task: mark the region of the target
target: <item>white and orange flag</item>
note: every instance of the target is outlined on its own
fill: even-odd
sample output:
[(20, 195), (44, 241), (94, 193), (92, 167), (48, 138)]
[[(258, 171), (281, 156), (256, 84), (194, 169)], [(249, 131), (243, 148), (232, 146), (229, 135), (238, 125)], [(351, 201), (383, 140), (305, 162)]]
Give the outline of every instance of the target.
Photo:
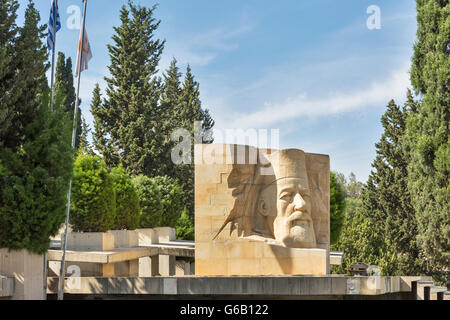
[(81, 56), (81, 63), (79, 57), (81, 50), (82, 35), (82, 31), (80, 31), (80, 35), (78, 45), (78, 51), (77, 62), (75, 72), (75, 77), (78, 77), (80, 73), (81, 72), (87, 69), (88, 69), (88, 63), (92, 57), (92, 54), (87, 34), (85, 27), (84, 30), (84, 38), (83, 49), (83, 53)]

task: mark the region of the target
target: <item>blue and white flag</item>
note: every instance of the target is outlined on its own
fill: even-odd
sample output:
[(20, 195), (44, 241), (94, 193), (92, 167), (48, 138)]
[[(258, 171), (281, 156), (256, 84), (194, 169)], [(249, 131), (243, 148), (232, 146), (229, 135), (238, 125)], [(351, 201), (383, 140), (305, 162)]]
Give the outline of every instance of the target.
[(53, 50), (56, 34), (56, 32), (60, 30), (61, 28), (61, 23), (57, 4), (55, 0), (52, 0), (51, 6), (50, 15), (48, 26), (48, 34), (47, 45), (49, 50)]

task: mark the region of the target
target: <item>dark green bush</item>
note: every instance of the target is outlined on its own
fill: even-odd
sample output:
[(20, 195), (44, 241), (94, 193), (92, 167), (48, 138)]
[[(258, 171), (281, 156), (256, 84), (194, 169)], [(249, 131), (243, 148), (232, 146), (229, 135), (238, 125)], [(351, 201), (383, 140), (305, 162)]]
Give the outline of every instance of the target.
[(140, 211), (139, 200), (136, 189), (130, 177), (123, 168), (124, 167), (120, 166), (111, 170), (111, 175), (116, 196), (116, 218), (113, 227), (116, 230), (123, 230), (121, 229), (134, 230), (139, 226), (139, 221)]
[(40, 115), (26, 128), (36, 135), (16, 149), (6, 147), (1, 149), (0, 154), (0, 248), (19, 249), (27, 249), (33, 252), (40, 254), (48, 250), (50, 242), (50, 237), (56, 235), (64, 221), (68, 187), (73, 163), (70, 142), (70, 120), (59, 108), (52, 114), (46, 110), (49, 103), (43, 103), (40, 107)]
[(176, 235), (177, 239), (186, 240), (194, 240), (194, 226), (192, 221), (188, 213), (189, 212), (187, 208), (184, 208), (180, 217), (177, 222), (176, 227)]
[(103, 160), (97, 156), (80, 153), (77, 158), (74, 165), (72, 196), (70, 223), (74, 231), (83, 232), (104, 232), (110, 230), (114, 223), (116, 215), (116, 201), (112, 178), (107, 170)]
[(160, 176), (152, 178), (143, 175), (139, 175), (132, 180), (136, 188), (141, 209), (140, 228), (150, 228), (164, 226), (171, 227), (175, 227), (178, 219), (181, 215), (183, 209), (182, 200), (182, 190), (178, 183), (169, 177), (165, 176)]

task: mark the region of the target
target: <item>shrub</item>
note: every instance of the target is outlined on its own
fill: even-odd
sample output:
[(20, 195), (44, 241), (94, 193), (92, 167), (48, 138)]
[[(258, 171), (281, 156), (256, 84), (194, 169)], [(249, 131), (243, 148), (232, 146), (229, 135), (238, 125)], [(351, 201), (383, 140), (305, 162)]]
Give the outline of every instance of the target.
[(194, 226), (192, 221), (188, 213), (188, 209), (184, 208), (180, 217), (177, 222), (176, 227), (176, 235), (177, 239), (186, 240), (194, 240)]
[(112, 178), (107, 170), (103, 160), (97, 156), (80, 153), (77, 158), (74, 165), (71, 212), (70, 217), (70, 223), (74, 231), (85, 232), (104, 232), (110, 230), (114, 223), (116, 214), (116, 201)]
[(131, 178), (125, 171), (121, 165), (118, 167), (111, 170), (111, 175), (116, 196), (116, 218), (113, 227), (116, 230), (121, 230), (123, 229), (132, 230), (137, 228), (139, 224), (139, 218), (140, 212), (139, 199), (134, 185), (132, 182)]
[(345, 211), (345, 191), (343, 187), (338, 182), (336, 178), (335, 173), (331, 172), (330, 175), (330, 243), (334, 244), (338, 241), (344, 221)]
[(182, 202), (182, 190), (178, 183), (169, 177), (165, 176), (159, 176), (152, 178), (143, 175), (139, 175), (132, 180), (136, 188), (141, 209), (140, 228), (147, 228), (160, 227), (162, 226), (175, 227), (183, 209)]

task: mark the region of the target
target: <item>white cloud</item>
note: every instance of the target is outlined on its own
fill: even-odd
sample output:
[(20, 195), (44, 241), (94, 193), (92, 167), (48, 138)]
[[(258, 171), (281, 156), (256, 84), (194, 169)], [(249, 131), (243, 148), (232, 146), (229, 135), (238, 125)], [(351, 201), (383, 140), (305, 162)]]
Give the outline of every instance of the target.
[(161, 60), (160, 67), (161, 71), (167, 69), (173, 57), (175, 57), (182, 64), (190, 64), (196, 66), (205, 66), (211, 63), (222, 52), (236, 50), (238, 47), (237, 43), (232, 40), (253, 30), (253, 25), (248, 23), (244, 23), (233, 29), (220, 27), (200, 33), (192, 35), (185, 34), (183, 38), (177, 38), (171, 37), (171, 40), (166, 42), (163, 56)]
[[(92, 98), (92, 93), (94, 89), (96, 84), (98, 83), (103, 93), (105, 88), (106, 88), (106, 83), (103, 77), (99, 76), (86, 75), (86, 71), (81, 74), (80, 93), (80, 97), (82, 101), (82, 104), (86, 109), (87, 103), (88, 105)], [(74, 77), (75, 87), (76, 85), (78, 80)]]
[(405, 96), (409, 81), (408, 67), (406, 66), (394, 72), (384, 81), (380, 81), (374, 82), (365, 88), (356, 90), (352, 92), (339, 92), (331, 94), (327, 97), (323, 98), (308, 98), (307, 94), (301, 93), (282, 102), (266, 102), (263, 108), (255, 112), (247, 114), (234, 114), (235, 119), (232, 123), (232, 127), (238, 128), (261, 127), (270, 127), (281, 122), (301, 117), (319, 117), (354, 111), (374, 106), (385, 106), (391, 99), (402, 100)]

